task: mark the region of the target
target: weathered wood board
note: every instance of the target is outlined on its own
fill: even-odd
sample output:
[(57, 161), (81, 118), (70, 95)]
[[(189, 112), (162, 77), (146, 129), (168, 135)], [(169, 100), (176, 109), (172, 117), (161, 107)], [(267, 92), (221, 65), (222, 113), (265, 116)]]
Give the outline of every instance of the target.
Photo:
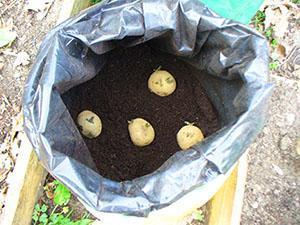
[[(4, 212), (2, 218), (2, 225), (29, 225), (31, 221), (31, 217), (33, 209), (38, 197), (38, 192), (44, 183), (45, 178), (47, 174), (46, 170), (42, 167), (37, 158), (36, 154), (34, 152), (31, 144), (27, 138), (24, 132), (19, 130), (14, 132), (16, 133), (11, 136), (14, 137), (12, 145), (13, 148), (19, 148), (15, 151), (19, 153), (13, 173), (11, 184), (8, 189), (6, 203)], [(22, 123), (21, 116), (18, 123)]]
[(208, 225), (236, 225), (240, 224), (240, 219), (242, 211), (242, 207), (244, 191), (246, 179), (247, 171), (247, 152), (241, 158), (230, 176), (226, 181), (221, 188), (207, 204), (207, 209), (208, 213), (207, 218)]

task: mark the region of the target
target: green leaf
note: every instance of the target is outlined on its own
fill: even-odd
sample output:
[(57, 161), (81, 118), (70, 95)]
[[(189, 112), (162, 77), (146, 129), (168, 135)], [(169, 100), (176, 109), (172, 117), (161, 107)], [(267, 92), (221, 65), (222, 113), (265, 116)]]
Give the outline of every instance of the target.
[(275, 70), (279, 68), (280, 64), (281, 63), (277, 60), (273, 60), (273, 61), (269, 63), (269, 69), (271, 70)]
[(49, 225), (51, 224), (52, 225), (57, 224), (59, 219), (58, 218), (59, 215), (56, 213), (55, 213), (51, 215), (49, 219), (50, 221)]
[(47, 205), (43, 204), (41, 207), (41, 212), (45, 213), (47, 211), (48, 207)]
[(66, 205), (69, 201), (71, 197), (71, 193), (62, 183), (58, 182), (56, 189), (55, 187), (54, 196), (54, 204), (57, 205), (61, 206)]
[(15, 40), (17, 36), (16, 32), (12, 31), (9, 30), (11, 29), (5, 28), (0, 28), (0, 47), (3, 47), (11, 43)]
[(74, 225), (90, 225), (93, 221), (94, 220), (88, 219), (82, 219), (77, 221), (76, 221)]
[(62, 225), (74, 225), (74, 221), (73, 223), (70, 218), (65, 217), (62, 215), (60, 215), (59, 218), (59, 223), (57, 224)]
[(272, 25), (270, 28), (269, 26), (266, 30), (265, 28), (265, 32), (264, 32), (267, 39), (270, 40), (272, 39), (274, 31)]
[(57, 180), (55, 180), (52, 182), (56, 185), (58, 185), (62, 183)]
[(202, 222), (204, 220), (204, 216), (201, 210), (194, 213), (194, 219), (200, 222)]
[(278, 41), (276, 39), (272, 39), (271, 44), (272, 47), (277, 47), (278, 45)]
[(262, 11), (258, 10), (255, 16), (253, 17), (252, 22), (257, 30), (258, 28), (259, 30), (259, 25), (263, 25), (264, 22), (266, 17), (265, 13)]
[(49, 221), (48, 225), (70, 225), (71, 220), (69, 218), (62, 216), (64, 215), (58, 214), (54, 214), (50, 216), (50, 223)]
[(37, 214), (33, 214), (32, 219), (34, 222), (38, 221), (38, 217), (39, 218)]
[(36, 204), (34, 208), (34, 210), (38, 212), (41, 211), (40, 205), (38, 204)]
[(95, 4), (101, 2), (101, 0), (90, 0), (91, 4)]
[(45, 213), (44, 213), (40, 216), (39, 221), (40, 222), (44, 224), (47, 224), (48, 220), (48, 215)]

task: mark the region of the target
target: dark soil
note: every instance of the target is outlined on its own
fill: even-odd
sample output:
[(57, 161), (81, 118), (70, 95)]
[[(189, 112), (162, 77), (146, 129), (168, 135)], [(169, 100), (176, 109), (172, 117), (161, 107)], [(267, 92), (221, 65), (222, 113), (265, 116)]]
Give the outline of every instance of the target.
[[(104, 177), (119, 181), (124, 180), (130, 180), (150, 173), (158, 168), (171, 156), (180, 149), (176, 141), (176, 135), (179, 129), (183, 126), (185, 121), (193, 122), (202, 130), (205, 138), (219, 129), (217, 113), (207, 96), (200, 82), (195, 76), (199, 72), (174, 56), (155, 51), (146, 45), (141, 45), (127, 49), (118, 49), (107, 54), (108, 61), (99, 74), (91, 80), (70, 90), (64, 94), (63, 98), (75, 122), (79, 113), (84, 110), (91, 110), (100, 116), (103, 126), (102, 134), (95, 139), (84, 139), (92, 155), (100, 173)], [(177, 88), (174, 93), (167, 97), (160, 97), (148, 91), (147, 81), (151, 73), (160, 66), (174, 75), (177, 82)], [(128, 121), (138, 117), (144, 118), (152, 124), (156, 134), (154, 142), (146, 147), (137, 147), (132, 144), (128, 132)]]

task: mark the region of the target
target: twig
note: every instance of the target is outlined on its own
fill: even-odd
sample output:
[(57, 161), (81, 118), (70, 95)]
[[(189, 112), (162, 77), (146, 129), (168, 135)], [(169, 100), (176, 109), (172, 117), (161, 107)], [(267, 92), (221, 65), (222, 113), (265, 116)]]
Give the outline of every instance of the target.
[(2, 16), (13, 4), (17, 2), (17, 0), (14, 0), (1, 11), (0, 16)]

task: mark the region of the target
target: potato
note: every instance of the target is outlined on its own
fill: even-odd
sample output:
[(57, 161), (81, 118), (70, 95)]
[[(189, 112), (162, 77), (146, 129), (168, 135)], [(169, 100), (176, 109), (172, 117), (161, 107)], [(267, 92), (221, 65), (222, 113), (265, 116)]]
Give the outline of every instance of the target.
[(100, 118), (94, 113), (88, 110), (84, 110), (79, 114), (77, 118), (77, 122), (79, 126), (81, 133), (85, 136), (92, 139), (93, 138), (95, 138), (100, 135), (100, 134), (102, 130), (102, 123)]
[(155, 135), (155, 132), (151, 124), (147, 121), (141, 118), (136, 118), (128, 122), (128, 129), (131, 140), (132, 141), (134, 145), (141, 147), (146, 146), (152, 143), (154, 139)]
[(204, 138), (204, 137), (200, 129), (192, 124), (193, 123), (186, 123), (188, 124), (184, 126), (178, 131), (177, 136), (177, 142), (180, 147), (182, 150), (186, 150), (198, 143), (202, 141)]
[(175, 91), (176, 87), (176, 81), (174, 78), (168, 71), (157, 69), (156, 71), (152, 73), (148, 80), (148, 87), (150, 91), (162, 97), (167, 96), (171, 94)]

